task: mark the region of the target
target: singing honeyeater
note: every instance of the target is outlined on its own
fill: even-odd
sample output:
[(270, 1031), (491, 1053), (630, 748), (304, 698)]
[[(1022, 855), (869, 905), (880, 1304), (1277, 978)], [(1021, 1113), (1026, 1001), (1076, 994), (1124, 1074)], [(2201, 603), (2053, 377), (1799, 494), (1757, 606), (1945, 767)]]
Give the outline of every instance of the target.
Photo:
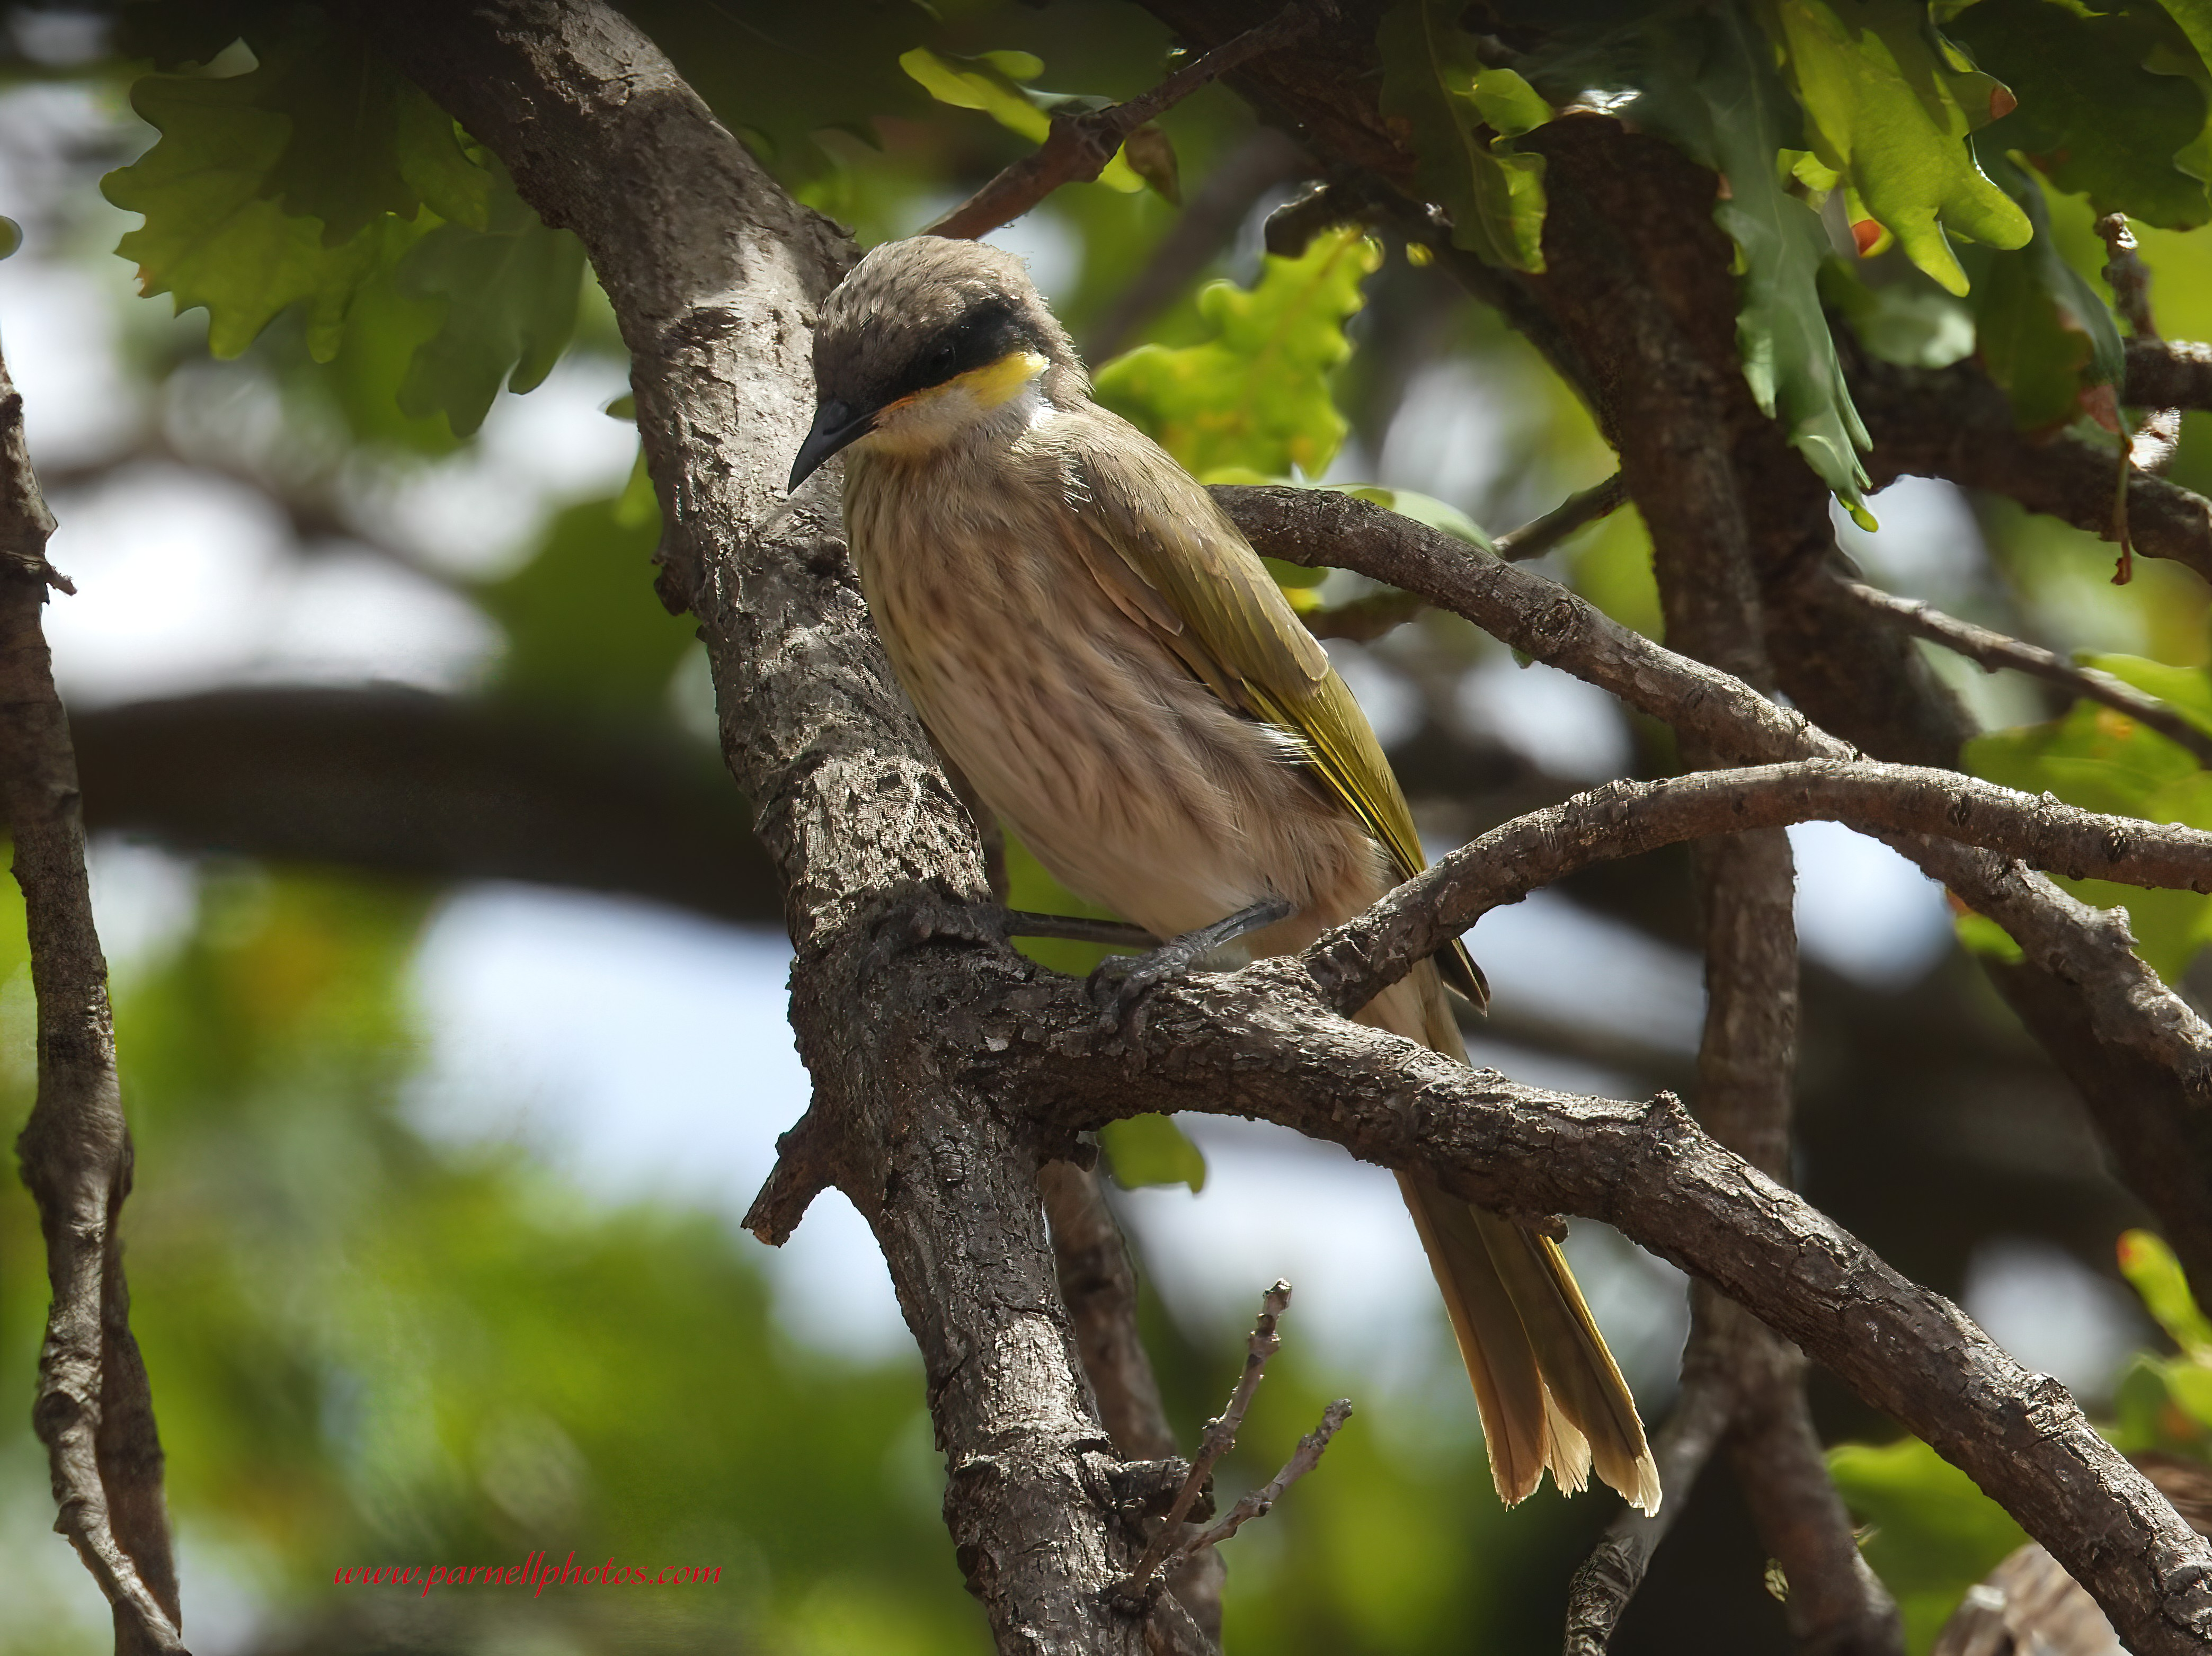
[[(1060, 882), (1163, 938), (1241, 931), (1251, 955), (1294, 952), (1424, 866), (1408, 806), (1359, 707), (1249, 546), (1209, 494), (1142, 432), (1091, 402), (1085, 368), (1014, 257), (975, 242), (920, 237), (874, 248), (824, 302), (814, 340), (818, 416), (795, 461), (792, 488), (842, 450), (844, 521), (870, 612), (897, 674), (932, 734), (981, 798)], [(1564, 1488), (1581, 1489), (1589, 1467), (1645, 1511), (1656, 1509), (1660, 1485), (1632, 1400), (1554, 1241), (1403, 1173), (1399, 1180), (1447, 1303), (1479, 1402), (1498, 1492), (1510, 1503), (1532, 1492), (1547, 1465)], [(1443, 979), (1481, 1004), (1487, 990), (1457, 944), (1376, 998), (1362, 1018), (1464, 1061)]]

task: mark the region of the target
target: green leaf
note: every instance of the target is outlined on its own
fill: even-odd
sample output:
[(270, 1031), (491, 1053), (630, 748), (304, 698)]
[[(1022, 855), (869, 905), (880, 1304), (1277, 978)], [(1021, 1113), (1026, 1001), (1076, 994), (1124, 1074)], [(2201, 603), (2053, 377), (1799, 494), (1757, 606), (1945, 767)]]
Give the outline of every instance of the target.
[[(1967, 743), (1962, 756), (1971, 773), (2031, 794), (2047, 792), (2081, 809), (2212, 828), (2212, 778), (2179, 746), (2113, 710), (2083, 701), (2055, 723), (1986, 734)], [(2142, 960), (2169, 982), (2180, 975), (2212, 937), (2212, 897), (2186, 891), (2147, 891), (2105, 881), (2060, 879), (2060, 883), (2087, 902), (2125, 908)]]
[(1821, 300), (1846, 318), (1862, 345), (1875, 358), (1902, 366), (1933, 369), (1947, 367), (1973, 354), (1977, 343), (1972, 310), (1962, 300), (1911, 274), (1911, 279), (1870, 286), (1841, 260), (1831, 259), (1821, 267), (1819, 281)]
[(2019, 100), (2018, 107), (1987, 129), (1984, 154), (2001, 149), (2024, 151), (2061, 191), (2087, 195), (2096, 213), (2121, 212), (2163, 227), (2185, 230), (2212, 220), (2212, 204), (2203, 181), (2176, 167), (2175, 157), (2204, 131), (2206, 96), (2188, 77), (2151, 72), (2142, 65), (2164, 40), (2166, 18), (2157, 12), (2097, 15), (2045, 0), (1979, 0), (1947, 25), (1949, 33), (1973, 52), (1978, 63), (2007, 83)]
[[(1049, 118), (1008, 71), (1006, 61), (1015, 54), (995, 53), (979, 58), (949, 57), (918, 45), (898, 58), (900, 67), (937, 100), (952, 106), (982, 111), (1005, 127), (1034, 143), (1042, 144), (1049, 131)], [(1041, 72), (1042, 64), (1030, 58), (1015, 68), (1034, 66), (1030, 72)]]
[(1474, 40), (1456, 22), (1462, 8), (1451, 0), (1399, 0), (1382, 18), (1377, 38), (1384, 70), (1380, 106), (1384, 115), (1409, 124), (1417, 161), (1417, 178), (1424, 195), (1446, 206), (1452, 218), (1454, 243), (1496, 264), (1529, 272), (1542, 271), (1541, 232), (1546, 205), (1541, 156), (1516, 153), (1509, 141), (1551, 119), (1550, 105), (1515, 70), (1484, 65), (1476, 55)]
[(2039, 429), (2068, 422), (2081, 412), (2082, 393), (2091, 385), (2119, 384), (2124, 370), (2122, 343), (2108, 306), (2058, 250), (2041, 187), (2010, 160), (1990, 152), (1989, 172), (2019, 203), (2033, 229), (2033, 239), (2021, 249), (1993, 253), (1976, 303), (1976, 328), (1980, 356), (1990, 374), (2011, 396), (2016, 421), (2025, 429)]
[(1203, 1155), (1170, 1117), (1148, 1113), (1109, 1123), (1100, 1130), (1099, 1137), (1115, 1182), (1127, 1188), (1183, 1184), (1194, 1194), (1203, 1190), (1207, 1170)]
[(498, 185), (491, 171), (471, 158), (462, 147), (454, 121), (427, 96), (403, 97), (396, 112), (394, 143), (397, 162), (402, 176), (426, 206), (443, 220), (480, 231), (489, 230), (490, 204)]
[(1829, 1468), (1838, 1489), (1854, 1514), (1874, 1526), (1862, 1549), (1869, 1563), (1895, 1597), (1905, 1618), (1907, 1648), (1924, 1652), (1968, 1589), (2028, 1538), (2016, 1522), (1960, 1471), (1917, 1439), (1907, 1438), (1886, 1447), (1841, 1444), (1829, 1452)]
[(2176, 666), (2154, 659), (2119, 653), (2084, 653), (2079, 658), (2081, 664), (2108, 673), (2144, 693), (2155, 696), (2193, 724), (2212, 734), (2212, 672), (2203, 668)]
[(319, 361), (335, 349), (335, 333), (361, 282), (403, 249), (410, 232), (394, 234), (389, 221), (365, 226), (346, 245), (327, 246), (318, 221), (289, 215), (277, 203), (276, 170), (290, 142), (291, 123), (240, 93), (241, 76), (224, 81), (151, 75), (133, 87), (132, 105), (163, 136), (138, 161), (106, 175), (101, 191), (114, 205), (144, 215), (145, 225), (124, 235), (116, 251), (137, 264), (142, 294), (172, 293), (177, 312), (201, 305), (210, 312), (210, 348), (219, 357), (241, 353), (276, 315), (294, 304), (307, 303), (315, 317)]
[(1332, 461), (1348, 428), (1331, 397), (1328, 376), (1352, 350), (1342, 328), (1364, 303), (1360, 285), (1381, 264), (1381, 249), (1354, 228), (1318, 236), (1298, 258), (1266, 258), (1257, 285), (1247, 291), (1225, 282), (1212, 284), (1199, 295), (1198, 309), (1212, 337), (1179, 349), (1148, 344), (1107, 364), (1096, 375), (1098, 400), (1147, 431), (1201, 481), (1234, 467), (1277, 477), (1297, 470), (1316, 476)]
[[(1042, 61), (1026, 52), (990, 52), (971, 58), (940, 54), (925, 47), (916, 47), (899, 58), (900, 66), (937, 100), (950, 106), (982, 111), (1007, 129), (1038, 145), (1046, 140), (1054, 112), (1074, 113), (1106, 106), (1112, 100), (1093, 95), (1040, 93), (1020, 83), (1043, 72)], [(1126, 193), (1145, 189), (1146, 183), (1123, 153), (1118, 150), (1096, 181)], [(1157, 167), (1164, 136), (1155, 133), (1148, 143), (1150, 163)], [(1165, 160), (1172, 179), (1173, 156), (1171, 147)]]
[(1739, 248), (1743, 285), (1737, 335), (1746, 377), (1764, 412), (1781, 421), (1808, 463), (1854, 515), (1869, 523), (1862, 494), (1869, 480), (1857, 456), (1870, 442), (1850, 397), (1821, 302), (1819, 273), (1832, 255), (1817, 211), (1788, 188), (1791, 171), (1780, 157), (1799, 155), (1800, 115), (1773, 67), (1771, 50), (1736, 8), (1664, 15), (1532, 72), (1558, 96), (1596, 88), (1621, 101), (1611, 106), (1721, 175), (1727, 184), (1713, 215)]
[(1963, 295), (1969, 285), (1944, 232), (2003, 248), (2022, 246), (2033, 231), (2020, 207), (1982, 173), (1966, 141), (1969, 131), (1989, 118), (1993, 82), (1949, 60), (1922, 6), (1911, 0), (1765, 0), (1762, 12), (1807, 118), (1811, 147), (1822, 163), (1842, 175), (1870, 217), (1896, 237), (1912, 262), (1948, 291)]
[(2212, 1326), (2197, 1304), (2178, 1259), (2160, 1237), (2145, 1229), (2130, 1229), (2119, 1237), (2117, 1248), (2118, 1267), (2160, 1326), (2187, 1356), (2198, 1364), (2212, 1362)]
[(585, 264), (584, 250), (571, 233), (546, 227), (508, 185), (489, 204), (489, 229), (482, 233), (457, 223), (438, 226), (411, 250), (395, 274), (396, 285), (410, 297), (442, 301), (446, 307), (441, 329), (418, 349), (398, 391), (399, 406), (412, 417), (442, 410), (457, 435), (466, 435), (479, 427), (503, 381), (514, 392), (526, 392), (544, 381), (574, 331)]

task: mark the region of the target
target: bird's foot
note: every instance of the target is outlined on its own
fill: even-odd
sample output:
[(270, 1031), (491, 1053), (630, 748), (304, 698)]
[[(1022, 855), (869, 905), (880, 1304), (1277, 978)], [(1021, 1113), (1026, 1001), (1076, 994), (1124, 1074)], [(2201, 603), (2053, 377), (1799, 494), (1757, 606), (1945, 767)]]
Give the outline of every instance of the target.
[(987, 946), (1002, 945), (1016, 937), (1054, 938), (1097, 943), (1142, 951), (1158, 943), (1152, 933), (1126, 922), (1013, 910), (994, 904), (963, 903), (932, 891), (897, 902), (885, 913), (874, 929), (873, 958), (880, 965), (933, 941), (949, 940)]
[(1139, 1026), (1136, 1016), (1146, 996), (1158, 985), (1186, 974), (1214, 951), (1243, 937), (1286, 919), (1296, 908), (1288, 900), (1273, 897), (1254, 903), (1217, 921), (1178, 936), (1144, 953), (1132, 956), (1109, 957), (1093, 970), (1087, 987), (1102, 1030), (1121, 1029), (1134, 1033)]

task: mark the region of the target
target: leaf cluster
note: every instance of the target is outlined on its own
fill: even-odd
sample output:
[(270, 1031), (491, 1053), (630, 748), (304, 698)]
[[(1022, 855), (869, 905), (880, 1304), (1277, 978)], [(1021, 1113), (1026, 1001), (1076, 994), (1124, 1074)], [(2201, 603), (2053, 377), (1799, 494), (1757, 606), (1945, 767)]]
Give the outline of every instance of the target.
[(149, 6), (148, 55), (174, 68), (143, 76), (132, 88), (132, 107), (161, 135), (148, 153), (102, 181), (108, 200), (145, 218), (117, 247), (138, 270), (142, 293), (173, 294), (176, 309), (206, 308), (213, 354), (237, 356), (283, 311), (300, 308), (310, 357), (328, 363), (343, 349), (358, 318), (406, 308), (416, 334), (397, 403), (410, 419), (441, 413), (457, 436), (475, 431), (501, 387), (526, 391), (549, 373), (574, 329), (585, 259), (574, 237), (542, 224), (496, 161), (465, 139), (449, 118), (356, 36), (314, 8), (215, 9)]

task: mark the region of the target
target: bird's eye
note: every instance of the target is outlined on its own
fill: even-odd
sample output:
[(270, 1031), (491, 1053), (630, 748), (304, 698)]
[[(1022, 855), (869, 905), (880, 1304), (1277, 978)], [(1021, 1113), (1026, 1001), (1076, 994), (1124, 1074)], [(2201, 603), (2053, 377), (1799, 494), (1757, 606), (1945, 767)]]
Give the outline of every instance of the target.
[(946, 343), (935, 349), (928, 360), (927, 367), (933, 379), (940, 379), (951, 375), (957, 365), (958, 354), (953, 343)]

